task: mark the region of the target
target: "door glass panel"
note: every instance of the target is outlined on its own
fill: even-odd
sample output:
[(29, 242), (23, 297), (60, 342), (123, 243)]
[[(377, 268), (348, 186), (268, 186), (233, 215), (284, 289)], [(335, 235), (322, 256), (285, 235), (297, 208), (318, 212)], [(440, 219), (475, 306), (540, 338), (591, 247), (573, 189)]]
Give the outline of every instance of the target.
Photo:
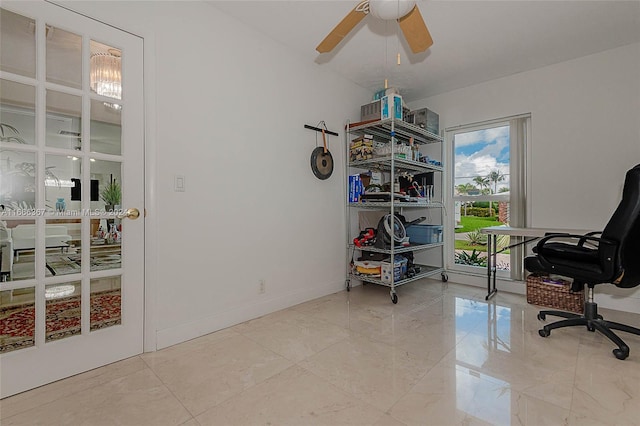
[(81, 129), (82, 97), (67, 94), (56, 91), (48, 90), (46, 97), (47, 112), (46, 129), (46, 145), (54, 147), (70, 149), (81, 150)]
[(81, 221), (79, 218), (66, 220), (56, 219), (47, 220), (45, 227), (46, 271), (46, 275), (51, 275), (55, 276), (60, 275), (72, 274), (81, 272)]
[(81, 282), (78, 281), (49, 285), (45, 286), (46, 334), (45, 339), (47, 342), (57, 340), (76, 335), (81, 334)]
[(2, 79), (0, 79), (0, 141), (13, 143), (34, 145), (35, 141), (35, 87)]
[(69, 210), (80, 213), (81, 205), (80, 197), (77, 193), (76, 187), (82, 176), (82, 162), (81, 158), (71, 155), (66, 156), (56, 155), (46, 155), (45, 164), (45, 207), (48, 212), (56, 212), (61, 213)]
[[(122, 54), (121, 50), (95, 41), (91, 39), (90, 46), (90, 84), (91, 90), (99, 95), (120, 100), (122, 97), (122, 73), (121, 58)], [(116, 109), (119, 109), (120, 105), (116, 102), (111, 105)]]
[(0, 291), (0, 354), (28, 347), (34, 346), (35, 340), (35, 287)]
[(122, 154), (121, 141), (122, 132), (121, 121), (121, 108), (114, 108), (111, 103), (95, 100), (91, 100), (91, 116), (90, 133), (91, 143), (90, 147), (92, 152), (104, 153), (118, 155)]
[(0, 203), (4, 212), (13, 212), (25, 216), (31, 214), (35, 215), (36, 186), (35, 185), (36, 162), (34, 153), (29, 153), (7, 148), (0, 148)]
[(90, 253), (91, 261), (90, 271), (113, 269), (117, 269), (121, 267), (121, 245), (123, 233), (123, 225), (121, 219), (103, 219), (99, 220), (98, 229), (95, 235), (91, 239), (91, 249)]
[[(5, 221), (0, 221), (0, 246), (1, 250), (0, 269), (2, 281), (15, 281), (35, 278), (35, 221), (31, 220), (9, 220)], [(28, 215), (32, 211), (25, 211)]]
[(36, 50), (35, 27), (35, 21), (31, 19), (4, 9), (0, 9), (0, 70), (17, 74), (29, 77), (35, 78), (36, 68)]
[(48, 82), (54, 83), (79, 89), (82, 87), (82, 37), (73, 33), (53, 26), (47, 25), (46, 50), (46, 77)]
[(90, 283), (91, 300), (90, 321), (90, 330), (92, 331), (121, 324), (121, 276), (92, 279)]
[(107, 211), (119, 210), (121, 205), (122, 187), (121, 172), (122, 164), (118, 162), (102, 160), (91, 161), (91, 179), (98, 181), (99, 186), (100, 202), (94, 206), (92, 203), (92, 208)]
[[(500, 125), (472, 131), (456, 133), (454, 139), (454, 200), (456, 200), (456, 209), (455, 250), (454, 254), (455, 264), (464, 266), (486, 268), (487, 260), (487, 235), (482, 233), (481, 228), (503, 225), (508, 222), (508, 203), (503, 201), (508, 198), (510, 184), (510, 126)], [(498, 240), (500, 250), (508, 245), (508, 237)], [(499, 262), (499, 269), (509, 270), (509, 262)], [(508, 252), (503, 254), (508, 258)]]

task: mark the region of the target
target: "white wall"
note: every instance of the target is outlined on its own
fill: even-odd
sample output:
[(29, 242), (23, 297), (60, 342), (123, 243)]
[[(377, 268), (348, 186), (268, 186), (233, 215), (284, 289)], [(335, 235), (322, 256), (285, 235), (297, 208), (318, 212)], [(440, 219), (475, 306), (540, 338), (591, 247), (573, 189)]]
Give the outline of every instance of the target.
[[(529, 214), (529, 226), (602, 230), (620, 200), (623, 180), (627, 170), (640, 162), (640, 44), (632, 44), (574, 60), (468, 87), (412, 103), (411, 108), (428, 107), (440, 114), (440, 128), (444, 128), (525, 113), (532, 113), (532, 137), (529, 147), (529, 174), (531, 190), (528, 196)], [(618, 309), (639, 312), (640, 291), (621, 290), (605, 285), (597, 287), (597, 292), (610, 294), (596, 297), (601, 305)], [(485, 286), (486, 278), (480, 278), (474, 283)]]
[[(150, 202), (147, 232), (152, 232), (147, 280), (158, 349), (344, 288), (345, 260), (343, 130), (346, 119), (359, 117), (359, 108), (372, 94), (314, 64), (308, 64), (265, 37), (210, 6), (199, 2), (63, 2), (66, 6), (145, 37), (145, 77), (147, 109), (148, 178)], [(324, 119), (329, 129), (340, 133), (340, 137), (329, 137), (329, 147), (336, 163), (333, 176), (324, 182), (315, 178), (310, 169), (310, 155), (321, 135), (303, 128), (304, 124), (316, 125)], [(174, 192), (174, 175), (186, 176), (186, 192)], [(258, 294), (260, 279), (266, 279), (266, 293)]]

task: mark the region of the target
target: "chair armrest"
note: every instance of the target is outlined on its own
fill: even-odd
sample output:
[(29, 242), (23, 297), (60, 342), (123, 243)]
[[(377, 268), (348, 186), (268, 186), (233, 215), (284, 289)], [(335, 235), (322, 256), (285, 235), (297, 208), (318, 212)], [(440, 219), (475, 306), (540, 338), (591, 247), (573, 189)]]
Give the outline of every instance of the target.
[(572, 239), (577, 240), (576, 245), (581, 247), (586, 242), (594, 242), (598, 244), (602, 244), (611, 246), (616, 247), (618, 246), (618, 242), (593, 236), (594, 235), (601, 234), (601, 232), (592, 232), (582, 235), (578, 235), (566, 233), (549, 234), (544, 237), (537, 243), (536, 248), (539, 250), (548, 242), (554, 239)]
[[(584, 234), (585, 237), (589, 237), (602, 234), (602, 231), (594, 231), (592, 232), (591, 232)], [(583, 246), (586, 241), (587, 240), (583, 238), (582, 237), (578, 243), (578, 246)]]

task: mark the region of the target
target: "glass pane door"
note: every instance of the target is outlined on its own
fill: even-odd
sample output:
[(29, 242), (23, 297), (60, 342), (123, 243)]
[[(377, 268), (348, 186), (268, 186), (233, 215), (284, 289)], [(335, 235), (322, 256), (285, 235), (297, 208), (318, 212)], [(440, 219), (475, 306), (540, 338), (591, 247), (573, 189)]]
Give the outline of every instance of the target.
[[(510, 179), (510, 133), (508, 124), (500, 124), (467, 131), (456, 132), (453, 139), (454, 167), (453, 188), (456, 223), (454, 245), (454, 262), (457, 268), (476, 269), (478, 273), (484, 273), (483, 268), (487, 268), (487, 236), (479, 231), (483, 228), (508, 224), (509, 220), (508, 215)], [(497, 265), (500, 270), (510, 270), (509, 253), (500, 253)], [(504, 247), (509, 245), (508, 236), (498, 242)]]
[[(0, 57), (0, 313), (1, 398), (6, 396), (142, 352), (144, 293), (143, 269), (144, 231), (143, 218), (134, 221), (125, 218), (123, 207), (143, 210), (144, 195), (143, 164), (142, 40), (45, 2), (3, 2), (0, 11), (2, 53)], [(56, 360), (56, 369), (50, 368), (52, 358)]]

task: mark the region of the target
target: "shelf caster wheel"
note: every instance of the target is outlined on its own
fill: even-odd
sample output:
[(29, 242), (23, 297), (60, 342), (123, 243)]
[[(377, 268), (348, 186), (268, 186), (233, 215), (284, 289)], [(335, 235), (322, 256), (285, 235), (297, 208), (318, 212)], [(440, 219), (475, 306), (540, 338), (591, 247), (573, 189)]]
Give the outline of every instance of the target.
[[(538, 313), (537, 318), (538, 320), (543, 321), (546, 319), (546, 315), (542, 313)], [(545, 337), (544, 335), (543, 337)]]
[(541, 328), (538, 332), (541, 337), (548, 337), (550, 335), (550, 331), (544, 328), (542, 330)]
[(393, 304), (397, 304), (398, 302), (398, 298), (396, 293), (392, 292), (391, 295), (391, 299)]
[(615, 357), (620, 360), (623, 360), (627, 358), (629, 354), (629, 350), (625, 351), (621, 349), (617, 348), (612, 351)]
[(346, 283), (346, 288), (347, 292), (350, 292), (351, 288), (351, 285), (349, 280), (347, 280)]
[(441, 275), (442, 282), (448, 282), (448, 276), (447, 274), (443, 272)]

